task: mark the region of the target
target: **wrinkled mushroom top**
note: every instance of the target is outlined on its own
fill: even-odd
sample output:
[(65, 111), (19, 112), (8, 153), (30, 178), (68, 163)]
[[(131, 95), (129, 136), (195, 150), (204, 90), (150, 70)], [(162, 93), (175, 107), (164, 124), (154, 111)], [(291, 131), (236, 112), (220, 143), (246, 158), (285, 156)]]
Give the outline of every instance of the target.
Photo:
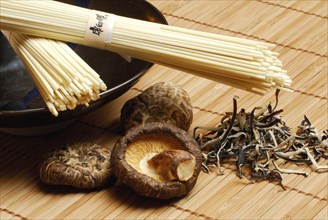
[(74, 143), (72, 144), (63, 146), (55, 150), (55, 151), (48, 155), (49, 156), (48, 160), (52, 160), (52, 161), (60, 163), (67, 166), (78, 167), (88, 167), (91, 169), (98, 169), (100, 165), (99, 164), (106, 162), (106, 158), (110, 155), (110, 150), (99, 145), (90, 143)]
[(43, 182), (55, 185), (71, 185), (80, 188), (94, 188), (103, 185), (109, 181), (111, 172), (110, 163), (110, 159), (111, 153), (109, 149), (93, 143), (75, 143), (67, 145), (59, 147), (52, 152), (46, 155), (40, 164), (40, 177)]
[(127, 101), (123, 107), (121, 111), (121, 120), (124, 127), (127, 130), (137, 125), (152, 122), (163, 122), (167, 123), (172, 124), (182, 129), (187, 131), (192, 123), (193, 117), (192, 107), (188, 93), (180, 87), (180, 86), (170, 82), (160, 82), (148, 88), (143, 92), (137, 96)]

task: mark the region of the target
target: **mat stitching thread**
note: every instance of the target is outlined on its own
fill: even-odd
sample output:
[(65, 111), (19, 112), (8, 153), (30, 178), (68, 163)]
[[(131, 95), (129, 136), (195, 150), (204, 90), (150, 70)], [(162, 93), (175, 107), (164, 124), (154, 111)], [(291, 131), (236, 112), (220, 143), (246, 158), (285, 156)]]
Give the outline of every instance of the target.
[(308, 15), (312, 15), (320, 18), (327, 19), (328, 17), (326, 16), (319, 15), (314, 13), (309, 12), (294, 8), (287, 6), (282, 5), (275, 3), (268, 2), (261, 0), (254, 0), (261, 3), (266, 4), (273, 6), (281, 7), (282, 8), (291, 10), (295, 11)]
[[(306, 196), (311, 196), (311, 197), (316, 199), (320, 201), (328, 201), (328, 198), (322, 198), (318, 196), (311, 193), (308, 193), (297, 189), (289, 186), (286, 186), (284, 187), (290, 190), (295, 191), (298, 193), (302, 194)], [(7, 147), (2, 147), (8, 149), (9, 151), (22, 156), (28, 159), (32, 159), (33, 162), (38, 162), (39, 160), (31, 155), (21, 153), (21, 152), (14, 150), (10, 149)], [(81, 123), (90, 127), (92, 127), (101, 130), (105, 130), (104, 128), (97, 126), (95, 126), (91, 124), (78, 120), (77, 123)], [(234, 170), (234, 169), (228, 166), (225, 167), (225, 168), (230, 170)], [(1, 211), (1, 207), (0, 209)]]
[[(308, 193), (297, 189), (289, 186), (285, 186), (284, 184), (284, 187), (290, 190), (296, 191), (297, 192), (306, 196), (311, 196), (311, 197), (319, 200), (320, 201), (328, 201), (328, 197), (326, 200), (326, 198), (322, 198), (318, 196), (311, 193)], [(77, 120), (77, 123), (80, 123), (93, 128), (101, 130), (105, 130), (105, 128), (91, 124), (88, 123), (83, 121)], [(225, 168), (233, 171), (234, 169), (227, 166), (228, 167), (223, 166), (221, 167), (225, 167)], [(224, 115), (226, 114), (220, 113), (216, 113), (218, 114), (220, 115)], [(217, 114), (212, 112), (210, 113)]]
[(325, 97), (317, 95), (312, 93), (308, 93), (297, 89), (292, 89), (293, 91), (298, 93), (310, 96), (324, 100), (328, 100), (328, 97)]
[(190, 213), (192, 215), (197, 216), (195, 217), (200, 217), (207, 220), (215, 220), (215, 218), (210, 217), (204, 214), (201, 214), (196, 212), (189, 209), (186, 209), (176, 205), (172, 204), (170, 204), (170, 206), (177, 209), (177, 210)]
[(288, 45), (272, 41), (259, 37), (252, 35), (246, 34), (242, 32), (230, 30), (230, 29), (219, 27), (215, 25), (209, 24), (205, 22), (203, 22), (188, 18), (182, 16), (178, 16), (170, 13), (164, 12), (163, 13), (163, 14), (169, 16), (195, 23), (210, 27), (229, 32), (235, 34), (243, 35), (244, 36), (253, 38), (259, 40), (269, 43), (277, 45), (283, 47), (295, 50), (306, 53), (311, 54), (324, 58), (328, 57), (328, 55), (326, 55), (320, 54), (315, 52), (300, 48), (293, 47)]
[[(185, 209), (176, 205), (171, 204), (170, 206), (171, 206), (177, 209), (178, 210), (185, 212), (187, 212), (197, 217), (199, 217), (203, 218), (207, 220), (214, 220), (216, 219), (206, 216), (206, 215), (195, 212), (188, 209)], [(28, 159), (32, 159), (33, 162), (37, 162), (38, 160), (38, 159), (32, 156), (27, 154), (23, 154), (15, 150), (9, 149), (7, 147), (3, 147), (5, 148), (9, 150), (9, 151), (22, 156)], [(104, 130), (104, 129), (98, 126), (95, 126), (91, 124), (89, 124), (85, 122), (79, 120), (76, 122), (95, 128), (102, 130)], [(10, 214), (14, 216), (20, 217), (23, 220), (27, 220), (27, 218), (25, 218), (22, 216), (20, 216), (20, 215), (10, 211), (11, 210), (5, 210), (5, 209), (2, 211), (5, 211)], [(3, 208), (0, 208), (1, 211), (2, 209)]]
[(15, 213), (14, 212), (7, 209), (3, 208), (0, 207), (0, 211), (3, 211), (10, 215), (14, 217), (17, 217), (21, 219), (22, 220), (28, 220), (28, 218), (22, 216), (22, 215)]
[[(305, 95), (324, 100), (328, 100), (328, 97), (325, 97), (317, 95), (312, 93), (308, 93), (297, 89), (293, 89), (291, 88), (292, 91), (295, 92)], [(200, 107), (194, 106), (193, 107), (193, 108), (203, 111), (219, 115), (223, 115), (223, 113), (220, 113), (205, 109)], [(140, 92), (143, 92), (143, 90), (133, 87), (133, 88), (130, 89)]]
[(200, 107), (194, 106), (193, 107), (193, 108), (198, 109), (198, 110), (210, 113), (217, 115), (224, 116), (225, 114), (226, 113), (221, 113), (210, 110), (205, 109)]
[[(198, 213), (188, 209), (185, 209), (181, 207), (172, 204), (169, 206), (171, 206), (177, 209), (178, 210), (185, 212), (187, 212), (197, 217), (199, 217), (203, 218), (207, 220), (215, 220), (215, 219), (210, 217), (203, 214)], [(287, 189), (295, 191), (306, 196), (311, 196), (311, 197), (320, 201), (328, 201), (328, 199), (320, 197), (311, 193), (307, 193), (305, 192), (292, 187), (286, 186), (285, 186)], [(20, 218), (23, 220), (28, 220), (28, 219), (20, 215), (10, 211), (6, 209), (0, 208), (0, 211), (4, 211), (7, 212), (7, 213)], [(22, 154), (20, 152), (10, 149), (8, 149), (12, 152), (14, 152), (23, 156), (29, 159), (35, 160), (33, 161), (36, 162), (39, 160), (30, 155)], [(78, 120), (77, 122), (79, 122), (89, 126), (94, 127), (101, 130), (105, 130), (103, 128), (94, 126), (94, 125)], [(226, 170), (227, 169), (234, 170), (229, 167), (226, 167)], [(3, 148), (7, 148), (7, 149), (9, 148), (5, 147)]]
[(285, 186), (285, 188), (290, 190), (293, 191), (294, 191), (298, 193), (302, 194), (306, 196), (311, 196), (311, 197), (316, 199), (320, 201), (328, 201), (328, 198), (322, 198), (318, 196), (311, 193), (307, 193), (303, 191), (299, 190), (298, 189), (287, 186)]

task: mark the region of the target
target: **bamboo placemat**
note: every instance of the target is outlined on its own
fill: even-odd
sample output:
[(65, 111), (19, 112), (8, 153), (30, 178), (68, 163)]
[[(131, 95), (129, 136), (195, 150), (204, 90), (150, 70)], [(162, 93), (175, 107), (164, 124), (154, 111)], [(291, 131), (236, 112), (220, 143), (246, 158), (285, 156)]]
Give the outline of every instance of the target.
[[(126, 186), (114, 186), (96, 191), (83, 191), (65, 187), (48, 186), (41, 183), (37, 175), (36, 166), (41, 155), (64, 142), (89, 141), (112, 147), (120, 136), (119, 118), (120, 110), (125, 101), (138, 94), (152, 84), (162, 81), (170, 81), (180, 84), (190, 95), (194, 110), (194, 121), (190, 130), (190, 136), (193, 127), (200, 125), (213, 126), (218, 124), (224, 112), (232, 110), (232, 99), (234, 95), (239, 96), (238, 105), (249, 111), (257, 106), (264, 106), (270, 102), (274, 102), (274, 90), (262, 97), (164, 67), (156, 65), (131, 89), (118, 99), (81, 119), (62, 131), (48, 135), (36, 137), (21, 137), (0, 133), (1, 170), (0, 193), (0, 219), (176, 219), (328, 219), (328, 174), (311, 172), (310, 167), (304, 167), (310, 176), (284, 175), (285, 190), (276, 184), (265, 181), (253, 183), (246, 179), (240, 179), (236, 176), (234, 164), (223, 164), (223, 175), (201, 173), (195, 187), (189, 195), (179, 200), (160, 201), (139, 196)], [(242, 0), (237, 1), (223, 0), (186, 0), (174, 1), (150, 0), (164, 14), (171, 25), (268, 42), (276, 44), (275, 51), (280, 53), (280, 58), (293, 80), (292, 93), (282, 92), (279, 97), (279, 108), (284, 109), (283, 118), (289, 127), (296, 128), (305, 114), (321, 133), (328, 125), (327, 56), (328, 4), (325, 0), (292, 1)], [(320, 163), (327, 165), (326, 160)], [(294, 167), (286, 163), (286, 167)]]

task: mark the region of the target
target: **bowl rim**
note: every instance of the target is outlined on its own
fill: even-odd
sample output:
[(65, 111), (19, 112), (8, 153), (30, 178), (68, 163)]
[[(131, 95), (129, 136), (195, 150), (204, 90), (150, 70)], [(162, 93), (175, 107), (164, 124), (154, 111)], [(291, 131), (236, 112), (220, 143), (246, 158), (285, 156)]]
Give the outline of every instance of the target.
[[(143, 69), (139, 71), (140, 72), (128, 80), (118, 85), (100, 93), (99, 92), (100, 98), (94, 101), (91, 101), (90, 104), (96, 102), (100, 101), (108, 95), (109, 95), (116, 91), (121, 89), (130, 84), (137, 81), (140, 77), (146, 73), (146, 71), (154, 65), (153, 63), (148, 63)], [(31, 112), (35, 113), (40, 112), (48, 112), (48, 109), (45, 107), (40, 107), (38, 108), (29, 109), (15, 110), (10, 110), (0, 111), (0, 116), (8, 115), (13, 114), (21, 114)], [(72, 109), (74, 110), (68, 110), (70, 111), (74, 111), (78, 109)]]

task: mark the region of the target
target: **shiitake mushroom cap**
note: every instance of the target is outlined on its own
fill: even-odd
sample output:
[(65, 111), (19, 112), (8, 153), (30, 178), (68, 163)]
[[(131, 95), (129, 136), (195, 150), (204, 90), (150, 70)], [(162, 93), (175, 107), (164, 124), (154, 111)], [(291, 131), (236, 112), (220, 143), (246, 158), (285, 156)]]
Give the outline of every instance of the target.
[(97, 144), (86, 142), (76, 142), (57, 147), (55, 150), (45, 155), (39, 165), (39, 175), (42, 182), (52, 185), (68, 185), (83, 189), (91, 189), (103, 186), (111, 182), (112, 180), (110, 159), (111, 151), (107, 148)]
[(189, 129), (193, 119), (193, 110), (188, 93), (179, 85), (171, 82), (159, 82), (149, 87), (137, 96), (134, 97), (126, 102), (121, 109), (121, 122), (126, 132), (133, 127), (139, 125), (152, 122), (163, 122), (174, 125), (186, 131)]
[[(198, 176), (201, 170), (202, 156), (201, 152), (195, 140), (188, 136), (186, 132), (172, 125), (160, 122), (154, 122), (152, 123), (147, 123), (144, 125), (137, 126), (129, 130), (115, 145), (111, 155), (111, 159), (113, 174), (124, 183), (134, 189), (138, 194), (149, 197), (153, 197), (161, 199), (166, 199), (185, 196), (189, 192), (190, 192), (196, 183)], [(169, 149), (178, 149), (187, 151), (195, 157), (196, 163), (192, 177), (188, 180), (184, 182), (176, 180), (168, 181), (160, 181), (142, 172), (140, 165), (140, 161), (148, 154), (161, 152)]]

